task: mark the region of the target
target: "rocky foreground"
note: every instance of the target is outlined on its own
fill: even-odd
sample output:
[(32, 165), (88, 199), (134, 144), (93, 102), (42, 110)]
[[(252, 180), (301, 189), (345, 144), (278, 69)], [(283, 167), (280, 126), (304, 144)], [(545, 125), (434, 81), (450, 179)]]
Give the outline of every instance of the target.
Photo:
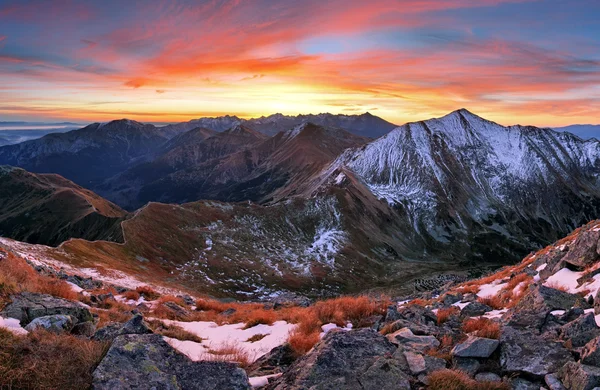
[[(108, 321), (99, 326), (97, 308), (115, 297), (99, 294), (87, 294), (87, 303), (24, 290), (9, 296), (0, 315), (6, 321), (17, 320), (23, 332), (35, 332), (40, 329), (58, 334), (64, 333), (106, 344), (106, 351), (92, 368), (91, 385), (93, 389), (242, 389), (259, 388), (283, 390), (302, 389), (556, 389), (588, 390), (600, 387), (600, 292), (600, 222), (596, 221), (579, 229), (568, 237), (524, 259), (520, 264), (502, 269), (483, 278), (458, 284), (452, 282), (437, 290), (394, 301), (383, 314), (354, 319), (351, 324), (324, 324), (319, 341), (302, 356), (291, 344), (283, 344), (243, 366), (220, 359), (192, 359), (178, 349), (162, 331), (166, 325), (156, 326), (158, 311), (148, 311), (143, 302), (131, 310), (126, 321)], [(209, 310), (166, 301), (167, 318), (191, 318), (189, 310)], [(83, 289), (97, 292), (99, 282), (70, 275), (58, 275)], [(287, 302), (265, 303), (264, 307), (275, 313), (300, 302), (291, 300)], [(54, 272), (39, 266), (38, 272), (46, 274)], [(180, 302), (194, 302), (188, 296)], [(187, 343), (201, 342), (188, 337)]]

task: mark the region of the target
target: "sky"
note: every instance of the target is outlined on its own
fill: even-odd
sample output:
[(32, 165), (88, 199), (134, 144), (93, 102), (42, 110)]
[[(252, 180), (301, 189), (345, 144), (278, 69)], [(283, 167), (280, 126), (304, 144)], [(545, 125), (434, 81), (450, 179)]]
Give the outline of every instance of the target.
[(247, 118), (280, 112), (289, 115), (326, 112), (349, 114), (369, 112), (397, 124), (440, 116), (461, 107), (499, 123), (550, 126), (600, 122), (600, 1), (596, 0), (293, 0), (220, 0), (194, 1), (112, 0), (94, 1), (76, 0), (16, 1), (0, 0), (0, 120), (93, 122), (122, 118), (151, 122), (177, 122), (200, 117), (233, 114)]

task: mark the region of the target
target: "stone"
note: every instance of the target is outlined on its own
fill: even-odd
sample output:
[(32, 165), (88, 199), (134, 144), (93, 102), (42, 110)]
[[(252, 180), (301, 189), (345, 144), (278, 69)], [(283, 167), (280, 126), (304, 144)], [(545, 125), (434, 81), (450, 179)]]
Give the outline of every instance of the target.
[(472, 377), (480, 370), (481, 365), (477, 359), (471, 358), (467, 358), (453, 357), (453, 367), (458, 370), (462, 371), (466, 373)]
[(590, 341), (600, 335), (600, 329), (596, 323), (594, 313), (588, 313), (568, 323), (561, 328), (559, 332), (561, 339), (565, 341), (570, 340), (573, 347), (576, 348), (584, 346)]
[(467, 305), (461, 310), (461, 316), (467, 317), (480, 316), (494, 309), (491, 308), (491, 307), (480, 302), (474, 301), (476, 302), (471, 302)]
[(581, 354), (581, 361), (583, 364), (595, 366), (600, 368), (600, 336), (588, 342), (583, 348)]
[(597, 315), (600, 314), (600, 289), (598, 289), (594, 297), (594, 301), (593, 305), (594, 309), (594, 313)]
[(26, 326), (25, 325), (25, 330), (32, 332), (39, 329), (43, 329), (55, 333), (66, 333), (70, 332), (73, 327), (73, 317), (66, 315), (48, 315), (50, 316), (37, 317)]
[(567, 390), (563, 385), (558, 376), (556, 373), (552, 373), (554, 374), (549, 374), (544, 377), (544, 380), (549, 390)]
[(440, 370), (446, 367), (446, 360), (438, 358), (427, 355), (423, 355), (419, 353), (408, 350), (403, 352), (405, 358), (408, 365), (410, 371), (413, 376), (417, 376), (424, 373), (427, 374), (434, 371)]
[(162, 336), (153, 334), (141, 335), (130, 335), (119, 335), (113, 342), (108, 352), (93, 373), (92, 389), (97, 390), (117, 390), (145, 388), (150, 389), (179, 389), (218, 390), (222, 389), (241, 390), (247, 390), (251, 389), (246, 373), (234, 363), (202, 361), (194, 362), (173, 348), (163, 340)]
[(98, 329), (95, 333), (93, 337), (94, 340), (101, 341), (111, 340), (121, 335), (130, 334), (147, 334), (152, 333), (152, 331), (143, 320), (143, 316), (139, 315), (136, 315), (124, 324), (117, 323), (115, 324), (110, 324), (105, 327)]
[(391, 390), (411, 390), (410, 383), (408, 376), (404, 373), (400, 364), (397, 360), (384, 357), (380, 357), (374, 362), (360, 378), (360, 383), (364, 389)]
[(251, 377), (270, 375), (280, 373), (286, 370), (298, 357), (290, 345), (287, 343), (274, 348), (269, 352), (259, 358), (246, 369)]
[(171, 313), (169, 314), (171, 314), (168, 318), (173, 318), (184, 319), (188, 317), (189, 317), (190, 313), (184, 308), (174, 302), (168, 301), (163, 303), (163, 307), (167, 308)]
[(397, 345), (402, 344), (412, 349), (423, 352), (425, 350), (437, 348), (441, 343), (433, 336), (418, 336), (414, 335), (412, 331), (407, 328), (403, 328), (391, 334), (387, 335), (388, 340)]
[(561, 380), (565, 388), (572, 390), (591, 390), (600, 385), (600, 368), (572, 362), (566, 364), (559, 370), (558, 375)]
[(443, 295), (442, 300), (443, 303), (446, 307), (458, 302), (461, 302), (462, 298), (462, 294), (460, 293), (447, 293)]
[(88, 321), (84, 322), (76, 323), (71, 331), (72, 334), (87, 337), (91, 337), (95, 334), (96, 330), (96, 325), (91, 321)]
[(24, 292), (17, 295), (11, 296), (11, 301), (0, 314), (3, 317), (15, 318), (19, 320), (22, 326), (25, 326), (36, 318), (58, 314), (71, 316), (74, 323), (92, 321), (93, 317), (89, 310), (81, 303), (60, 298), (56, 298), (46, 294)]
[(500, 340), (500, 363), (503, 370), (508, 373), (523, 373), (529, 376), (541, 378), (550, 373), (556, 372), (565, 364), (573, 361), (573, 358), (568, 350), (560, 343), (544, 339), (538, 335), (529, 331), (521, 330), (509, 327), (504, 327)]
[(397, 320), (404, 320), (421, 325), (432, 326), (437, 326), (437, 316), (429, 309), (422, 306), (413, 304), (410, 304), (397, 309), (397, 314), (394, 315)]
[(407, 320), (403, 319), (399, 319), (392, 323), (392, 329), (394, 329), (394, 332), (403, 328), (408, 328), (415, 335), (436, 335), (440, 334), (441, 329), (436, 326), (432, 325), (425, 325), (417, 323)]
[(491, 372), (484, 372), (476, 374), (474, 379), (477, 381), (482, 382), (501, 382), (502, 378), (496, 374)]
[(562, 262), (567, 263), (578, 268), (584, 268), (593, 263), (598, 261), (599, 257), (597, 245), (598, 241), (600, 238), (600, 231), (586, 230), (578, 234), (576, 240), (570, 247), (566, 255), (562, 258)]
[(512, 390), (541, 390), (542, 388), (540, 384), (538, 383), (534, 383), (526, 379), (517, 377), (518, 378), (512, 378), (510, 382)]
[(471, 358), (489, 358), (499, 346), (499, 341), (494, 339), (484, 338), (473, 336), (469, 336), (467, 340), (456, 345), (451, 352), (453, 356)]
[(320, 390), (325, 389), (362, 389), (360, 379), (377, 360), (384, 356), (393, 354), (396, 348), (386, 337), (370, 329), (365, 328), (351, 331), (330, 331), (324, 337), (312, 350), (292, 364), (274, 383), (270, 388), (279, 390), (304, 389)]
[(577, 295), (550, 288), (542, 285), (530, 286), (525, 295), (520, 301), (503, 316), (503, 320), (511, 327), (541, 329), (549, 313), (555, 310), (568, 310), (574, 307), (587, 307), (587, 302), (581, 297)]

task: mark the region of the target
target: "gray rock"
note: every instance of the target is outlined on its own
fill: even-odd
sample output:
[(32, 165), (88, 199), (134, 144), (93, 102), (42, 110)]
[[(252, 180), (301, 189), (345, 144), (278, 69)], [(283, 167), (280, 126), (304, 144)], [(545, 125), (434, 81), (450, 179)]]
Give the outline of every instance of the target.
[(549, 390), (567, 390), (563, 385), (559, 378), (557, 374), (553, 373), (554, 374), (549, 374), (544, 377), (544, 380)]
[(583, 348), (581, 354), (581, 361), (583, 364), (595, 366), (600, 368), (600, 336), (595, 338), (586, 344)]
[[(175, 303), (170, 301), (168, 301), (164, 303), (162, 305), (170, 311), (171, 311), (171, 316), (174, 318), (183, 319), (188, 318), (190, 314), (186, 309)], [(170, 318), (172, 317), (167, 317)]]
[(4, 317), (18, 318), (22, 326), (27, 325), (36, 318), (58, 314), (72, 316), (74, 323), (81, 322), (92, 321), (93, 317), (89, 310), (81, 303), (60, 298), (56, 298), (46, 294), (24, 292), (17, 295), (11, 296), (11, 301), (0, 314)]
[(270, 375), (280, 373), (286, 370), (298, 357), (288, 343), (281, 345), (274, 348), (269, 352), (259, 358), (246, 369), (250, 377)]
[(600, 385), (600, 368), (572, 362), (566, 364), (559, 370), (558, 375), (561, 380), (565, 388), (572, 390), (591, 390)]
[(82, 322), (75, 324), (75, 325), (71, 331), (72, 334), (77, 335), (88, 337), (92, 337), (95, 334), (96, 328), (95, 324), (91, 321), (86, 321), (88, 322)]
[(25, 325), (25, 330), (32, 332), (39, 329), (43, 329), (55, 333), (66, 333), (70, 332), (73, 327), (73, 317), (66, 315), (48, 315), (50, 316), (37, 317), (26, 326)]
[(407, 328), (403, 328), (391, 334), (387, 335), (388, 340), (397, 345), (402, 344), (412, 349), (423, 352), (425, 350), (437, 348), (441, 343), (433, 336), (418, 336), (414, 335), (412, 331)]
[(480, 302), (475, 301), (470, 303), (464, 307), (461, 311), (461, 316), (470, 317), (476, 316), (480, 316), (494, 309), (491, 308), (491, 307)]
[(471, 358), (467, 358), (453, 357), (453, 368), (457, 370), (463, 371), (472, 377), (480, 370), (481, 365), (477, 359)]
[(516, 377), (518, 378), (514, 378), (510, 381), (511, 387), (514, 390), (541, 390), (542, 388), (540, 384), (538, 383), (534, 383), (528, 380), (522, 378)]
[(570, 247), (566, 255), (562, 258), (562, 262), (567, 263), (580, 268), (584, 268), (589, 265), (597, 261), (599, 257), (597, 245), (598, 241), (600, 238), (600, 231), (589, 230), (578, 233), (576, 240)]
[(546, 340), (539, 336), (529, 331), (522, 331), (509, 327), (504, 327), (500, 340), (500, 363), (503, 370), (508, 373), (523, 373), (533, 377), (541, 378), (547, 374), (557, 372), (560, 367), (569, 362), (573, 362), (573, 358), (567, 349), (557, 342)]
[(546, 287), (542, 285), (531, 286), (525, 295), (514, 308), (510, 309), (503, 317), (507, 324), (512, 327), (541, 329), (549, 312), (555, 310), (568, 310), (574, 307), (587, 307), (587, 302), (581, 297), (577, 295)]
[(600, 335), (600, 329), (597, 325), (593, 313), (588, 313), (570, 322), (562, 327), (560, 331), (560, 338), (565, 341), (570, 340), (574, 348), (582, 347), (590, 341)]
[(429, 309), (419, 305), (410, 304), (397, 309), (397, 314), (395, 314), (396, 319), (400, 320), (401, 319), (421, 325), (432, 326), (437, 326), (437, 316)]
[(94, 340), (101, 341), (111, 340), (121, 335), (132, 334), (150, 334), (152, 331), (143, 320), (142, 315), (136, 315), (127, 322), (123, 324), (118, 323), (114, 324), (111, 324), (96, 331), (93, 337)]
[(360, 378), (360, 383), (363, 389), (384, 390), (410, 390), (411, 388), (408, 376), (404, 373), (400, 364), (397, 360), (383, 357), (381, 357), (374, 362)]
[(92, 386), (94, 390), (116, 390), (145, 388), (150, 389), (179, 389), (218, 390), (222, 389), (241, 390), (250, 390), (250, 386), (246, 373), (235, 364), (222, 362), (193, 362), (166, 343), (160, 335), (123, 335), (116, 338), (113, 342), (108, 352), (94, 372)]
[(484, 372), (476, 374), (474, 379), (477, 381), (484, 382), (501, 382), (502, 378), (496, 374), (491, 372)]
[(417, 376), (421, 374), (427, 374), (434, 371), (440, 370), (446, 367), (446, 362), (445, 360), (427, 355), (423, 355), (419, 353), (412, 351), (408, 350), (403, 352), (403, 354), (408, 364), (408, 367), (412, 375)]
[(492, 355), (499, 345), (499, 340), (484, 338), (473, 336), (469, 336), (467, 340), (456, 345), (451, 352), (453, 356), (471, 358), (487, 358)]
[(403, 328), (407, 328), (411, 330), (414, 335), (436, 335), (440, 334), (440, 330), (437, 326), (431, 325), (425, 325), (417, 323), (404, 319), (400, 319), (393, 322), (392, 325), (393, 332), (394, 332)]
[(600, 289), (598, 289), (594, 297), (594, 304), (593, 302), (594, 308), (594, 312), (596, 315), (600, 314)]
[(364, 389), (360, 384), (360, 379), (366, 372), (381, 357), (392, 354), (396, 348), (387, 338), (370, 329), (360, 329), (349, 331), (331, 331), (306, 355), (297, 360), (282, 376), (275, 381), (271, 388), (281, 390), (289, 390), (310, 389), (314, 390), (327, 389)]
[(460, 293), (447, 293), (443, 295), (442, 300), (442, 301), (445, 306), (449, 306), (462, 300), (462, 294)]

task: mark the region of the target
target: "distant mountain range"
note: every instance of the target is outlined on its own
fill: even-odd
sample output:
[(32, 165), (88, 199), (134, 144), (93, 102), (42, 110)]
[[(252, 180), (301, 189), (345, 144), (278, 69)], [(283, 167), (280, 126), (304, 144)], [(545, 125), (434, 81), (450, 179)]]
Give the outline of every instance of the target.
[(359, 290), (369, 287), (402, 286), (406, 281), (438, 271), (461, 272), (514, 262), (531, 250), (559, 238), (576, 227), (597, 217), (600, 210), (600, 141), (584, 140), (568, 133), (527, 126), (504, 127), (461, 109), (440, 118), (406, 124), (373, 141), (338, 127), (304, 122), (270, 137), (240, 122), (223, 131), (198, 126), (190, 130), (171, 126), (159, 127), (126, 120), (90, 125), (83, 129), (0, 148), (0, 163), (15, 165), (37, 172), (57, 172), (126, 208), (138, 211), (121, 224), (127, 241), (122, 245), (76, 240), (60, 247), (92, 261), (108, 253), (125, 266), (137, 266), (139, 256), (158, 265), (183, 284), (216, 294), (241, 297), (253, 290), (264, 294), (285, 288), (314, 294)]
[(593, 125), (587, 124), (589, 125), (573, 125), (562, 127), (555, 128), (554, 130), (564, 132), (568, 132), (574, 134), (583, 139), (590, 139), (594, 138), (596, 139), (600, 139), (600, 125)]

